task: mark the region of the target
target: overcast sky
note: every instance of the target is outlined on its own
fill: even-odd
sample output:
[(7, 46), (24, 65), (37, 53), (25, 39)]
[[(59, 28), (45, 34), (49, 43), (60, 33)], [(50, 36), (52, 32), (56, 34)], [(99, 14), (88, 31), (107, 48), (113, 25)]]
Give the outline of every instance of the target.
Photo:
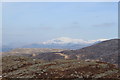
[(94, 40), (103, 38), (107, 39), (116, 38), (118, 35), (118, 3), (112, 2), (17, 2), (11, 3), (13, 2), (10, 3), (3, 3), (3, 21), (3, 44), (18, 43), (30, 43), (46, 41), (52, 39), (60, 37), (67, 37), (80, 39), (89, 40)]

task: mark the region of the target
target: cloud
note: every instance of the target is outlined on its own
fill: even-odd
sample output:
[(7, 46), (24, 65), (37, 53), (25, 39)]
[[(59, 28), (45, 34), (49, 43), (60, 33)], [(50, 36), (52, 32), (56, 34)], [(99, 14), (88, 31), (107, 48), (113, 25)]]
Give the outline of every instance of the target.
[(112, 23), (105, 23), (93, 25), (95, 27), (112, 27), (116, 24), (114, 23), (110, 22)]
[(78, 24), (80, 24), (76, 21), (73, 22), (74, 25)]

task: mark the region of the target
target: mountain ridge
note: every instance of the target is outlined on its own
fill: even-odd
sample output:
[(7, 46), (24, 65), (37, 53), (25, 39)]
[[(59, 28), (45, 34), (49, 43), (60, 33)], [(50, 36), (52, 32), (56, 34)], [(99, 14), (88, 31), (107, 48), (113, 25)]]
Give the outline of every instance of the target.
[(105, 41), (104, 41), (90, 46), (82, 48), (82, 49), (73, 50), (69, 50), (68, 52), (68, 50), (61, 52), (65, 54), (70, 54), (71, 52), (72, 56), (72, 57), (76, 55), (80, 57), (79, 58), (83, 60), (88, 59), (93, 60), (97, 59), (95, 60), (100, 60), (112, 63), (114, 63), (118, 64), (118, 50), (120, 50), (120, 47), (118, 47), (118, 43), (120, 40), (120, 39), (113, 39)]
[[(88, 47), (85, 47), (81, 49), (76, 49), (76, 50), (57, 49), (55, 50), (55, 49), (51, 49), (51, 50), (46, 49), (45, 51), (43, 50), (43, 52), (39, 51), (39, 49), (42, 50), (41, 48), (24, 48), (22, 49), (21, 47), (21, 50), (19, 51), (19, 49), (18, 50), (17, 49), (13, 50), (13, 52), (12, 51), (11, 52), (8, 52), (3, 54), (13, 54), (13, 53), (17, 55), (20, 53), (22, 56), (28, 56), (33, 58), (42, 59), (42, 60), (52, 61), (57, 59), (77, 59), (77, 60), (100, 60), (100, 61), (110, 62), (110, 63), (117, 64), (118, 63), (118, 48), (120, 48), (118, 47), (118, 42), (120, 39), (111, 39), (111, 40), (104, 41), (99, 43), (101, 43), (93, 44), (94, 45), (88, 46)], [(30, 51), (28, 55), (26, 52)], [(23, 52), (24, 50), (23, 49), (26, 49), (25, 52)], [(37, 49), (38, 49), (38, 52)], [(14, 51), (16, 51), (14, 52)], [(23, 51), (21, 52), (21, 51)], [(34, 49), (35, 49), (35, 50)], [(67, 58), (66, 58), (67, 57)]]
[(78, 49), (89, 46), (96, 43), (106, 40), (107, 40), (109, 39), (104, 39), (90, 40), (86, 41), (88, 40), (76, 39), (65, 37), (61, 37), (59, 38), (58, 38), (50, 40), (43, 42), (31, 44), (30, 44), (22, 47), (25, 48), (51, 48), (64, 49)]
[(78, 39), (66, 37), (60, 37), (58, 38), (52, 39), (47, 41), (34, 43), (29, 44), (27, 43), (28, 44), (23, 43), (19, 44), (20, 43), (14, 43), (16, 44), (13, 43), (8, 45), (4, 45), (1, 47), (0, 48), (2, 49), (1, 52), (6, 52), (16, 48), (49, 48), (64, 49), (75, 49), (73, 50), (77, 49), (81, 49), (81, 48), (89, 46), (103, 41), (105, 40), (109, 40), (107, 39), (103, 39), (89, 40)]

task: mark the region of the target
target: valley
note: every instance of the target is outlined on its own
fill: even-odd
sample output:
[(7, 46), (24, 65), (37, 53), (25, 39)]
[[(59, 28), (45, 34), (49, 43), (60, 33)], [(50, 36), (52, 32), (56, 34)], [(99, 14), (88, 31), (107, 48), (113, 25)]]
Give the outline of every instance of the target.
[(82, 49), (71, 50), (67, 49), (61, 49), (43, 48), (20, 48), (14, 49), (8, 52), (3, 52), (2, 64), (3, 68), (2, 72), (3, 72), (2, 76), (5, 78), (45, 78), (49, 79), (60, 78), (69, 78), (75, 80), (73, 79), (80, 78), (113, 78), (116, 80), (120, 78), (120, 76), (118, 66), (118, 49), (119, 51), (118, 43), (119, 39), (110, 39), (112, 40), (103, 41), (99, 43), (94, 44), (90, 46), (82, 48)]

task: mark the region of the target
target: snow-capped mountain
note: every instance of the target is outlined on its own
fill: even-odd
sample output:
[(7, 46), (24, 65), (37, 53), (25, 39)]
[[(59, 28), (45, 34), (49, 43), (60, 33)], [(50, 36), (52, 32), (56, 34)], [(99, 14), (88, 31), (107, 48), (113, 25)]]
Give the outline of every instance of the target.
[(58, 38), (50, 40), (44, 42), (36, 43), (24, 46), (23, 48), (52, 48), (65, 49), (79, 49), (84, 47), (89, 46), (96, 43), (107, 40), (108, 39), (102, 39), (94, 40), (90, 40), (88, 41), (80, 39), (76, 39), (65, 37), (62, 37)]
[(68, 43), (77, 44), (91, 44), (99, 41), (101, 41), (99, 42), (104, 41), (108, 39), (104, 39), (92, 40), (87, 41), (80, 39), (74, 39), (66, 37), (61, 37), (59, 38), (54, 39), (50, 40), (49, 40), (45, 42), (39, 43), (42, 44), (70, 44)]

